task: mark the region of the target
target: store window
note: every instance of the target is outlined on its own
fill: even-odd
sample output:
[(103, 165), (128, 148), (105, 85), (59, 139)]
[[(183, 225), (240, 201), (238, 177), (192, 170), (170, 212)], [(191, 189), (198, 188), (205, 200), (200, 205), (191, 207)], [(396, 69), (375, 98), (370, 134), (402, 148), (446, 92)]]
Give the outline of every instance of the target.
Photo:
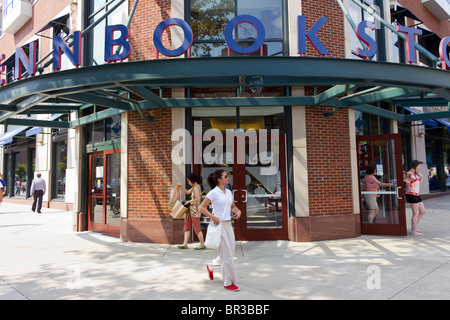
[[(96, 121), (92, 123), (86, 125), (86, 130), (87, 134), (86, 138), (86, 142), (88, 146), (94, 146), (108, 142), (120, 142), (121, 132), (121, 115), (119, 114), (105, 119)], [(81, 116), (86, 116), (106, 109), (100, 106), (92, 106), (82, 111)], [(114, 146), (118, 148), (118, 145)]]
[[(52, 150), (52, 158), (53, 176), (52, 174), (53, 184), (52, 193), (51, 195), (53, 200), (65, 200), (66, 180), (67, 158), (68, 129), (52, 129), (52, 141), (53, 145)], [(68, 115), (65, 115), (60, 118), (61, 121), (68, 121)]]
[(444, 164), (445, 170), (444, 175), (446, 178), (445, 182), (447, 191), (448, 190), (450, 190), (450, 141), (446, 142), (444, 142), (444, 149), (443, 147), (444, 153), (443, 152), (444, 160)]
[[(280, 56), (285, 55), (285, 46), (283, 42), (283, 4), (284, 0), (264, 0), (260, 1), (242, 0), (190, 0), (187, 21), (189, 21), (193, 32), (194, 40), (191, 50), (191, 57), (213, 57), (235, 55), (232, 51), (227, 49), (223, 33), (224, 28), (231, 19), (239, 15), (251, 15), (259, 19), (262, 23), (264, 27), (266, 35), (263, 47), (263, 55), (268, 56)], [(250, 23), (241, 23), (234, 29), (234, 40), (240, 47), (248, 47), (252, 45), (256, 38), (256, 30)], [(261, 55), (260, 50), (251, 55)]]
[[(30, 187), (34, 176), (35, 166), (35, 156), (36, 158), (35, 145), (36, 141), (34, 137), (26, 137), (24, 131), (14, 136), (13, 141), (5, 145), (4, 146), (4, 167), (3, 178), (7, 185), (7, 196), (23, 199), (30, 197)], [(14, 130), (14, 126), (8, 126), (8, 130)]]
[[(193, 121), (202, 121), (202, 132), (211, 129), (216, 129), (225, 133), (226, 129), (232, 129), (241, 128), (245, 130), (251, 129), (256, 130), (265, 129), (269, 130), (276, 129), (281, 131), (285, 131), (285, 121), (284, 106), (277, 107), (232, 107), (226, 108), (222, 107), (214, 108), (192, 108), (192, 117)], [(238, 92), (233, 88), (195, 88), (191, 90), (191, 97), (196, 98), (211, 98), (236, 97)], [(266, 87), (257, 95), (270, 97), (283, 96), (285, 88), (280, 87)], [(247, 88), (238, 96), (245, 97), (250, 97), (256, 95)]]
[(3, 0), (3, 16), (6, 17), (10, 14), (14, 7), (16, 7), (19, 1), (15, 0)]
[(450, 140), (441, 138), (444, 136), (441, 130), (448, 130), (444, 128), (445, 129), (434, 129), (441, 131), (440, 135), (433, 135), (433, 133), (427, 133), (426, 140), (426, 160), (428, 168), (428, 179), (430, 192), (436, 192), (445, 191), (450, 188)]
[(26, 197), (27, 183), (27, 158), (28, 154), (27, 149), (23, 149), (15, 153), (15, 184), (14, 195), (17, 197)]
[(382, 134), (386, 134), (390, 133), (390, 121), (389, 119), (355, 110), (355, 121), (356, 135), (369, 135)]

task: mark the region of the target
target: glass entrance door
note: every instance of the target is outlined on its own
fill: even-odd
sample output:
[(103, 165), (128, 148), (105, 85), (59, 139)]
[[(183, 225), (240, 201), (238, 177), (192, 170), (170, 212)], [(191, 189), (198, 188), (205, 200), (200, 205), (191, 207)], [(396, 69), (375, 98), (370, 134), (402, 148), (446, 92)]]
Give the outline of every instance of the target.
[[(399, 134), (388, 134), (384, 135), (357, 136), (358, 158), (360, 185), (361, 230), (363, 234), (394, 235), (406, 235), (406, 225), (404, 192), (403, 175), (402, 169), (401, 138)], [(369, 187), (365, 181), (372, 179), (371, 167), (376, 169), (374, 177), (380, 182), (384, 184), (393, 184), (392, 186), (380, 187), (377, 190)]]
[(98, 232), (114, 236), (120, 236), (120, 152), (117, 150), (109, 150), (99, 153), (89, 155), (89, 184), (88, 209), (89, 220), (88, 230)]
[[(194, 172), (202, 177), (204, 182), (209, 174), (217, 169), (224, 169), (230, 176), (228, 188), (232, 191), (235, 204), (241, 210), (242, 214), (240, 219), (233, 221), (237, 240), (288, 240), (288, 223), (286, 177), (285, 152), (285, 144), (284, 133), (275, 135), (257, 135), (256, 141), (245, 140), (235, 141), (232, 155), (223, 154), (223, 160), (222, 164), (204, 162), (200, 165), (194, 167)], [(204, 183), (205, 195), (210, 191), (210, 187)], [(203, 218), (203, 226), (206, 230), (208, 219)], [(240, 152), (244, 152), (244, 159), (238, 160)], [(209, 144), (203, 142), (203, 154)], [(255, 154), (255, 146), (259, 150), (267, 150)], [(223, 142), (231, 137), (225, 136)], [(215, 144), (219, 150), (221, 145)]]
[[(284, 135), (279, 134), (277, 135), (259, 136), (257, 142), (258, 147), (267, 146), (268, 153), (268, 157), (262, 153), (252, 159), (247, 159), (245, 164), (236, 166), (236, 173), (234, 178), (235, 184), (233, 189), (235, 202), (242, 212), (241, 218), (235, 222), (235, 227), (236, 235), (239, 240), (284, 240), (288, 239), (288, 234), (286, 182), (285, 149)], [(246, 140), (246, 154), (255, 154), (250, 150), (252, 142)]]

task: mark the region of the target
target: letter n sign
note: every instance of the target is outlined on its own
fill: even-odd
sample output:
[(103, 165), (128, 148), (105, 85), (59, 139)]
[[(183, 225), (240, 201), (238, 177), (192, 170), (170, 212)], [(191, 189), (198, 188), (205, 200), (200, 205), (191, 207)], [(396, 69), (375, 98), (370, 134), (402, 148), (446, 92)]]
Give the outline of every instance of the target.
[(79, 67), (81, 64), (81, 31), (75, 31), (73, 37), (73, 51), (71, 51), (69, 47), (60, 35), (55, 35), (53, 42), (53, 68), (55, 72), (61, 69), (61, 55), (63, 51), (70, 61), (75, 67)]
[(22, 47), (16, 48), (15, 55), (15, 65), (14, 76), (16, 80), (20, 80), (22, 76), (22, 65), (24, 66), (27, 72), (30, 76), (34, 76), (36, 72), (36, 42), (29, 42), (29, 57), (27, 57)]

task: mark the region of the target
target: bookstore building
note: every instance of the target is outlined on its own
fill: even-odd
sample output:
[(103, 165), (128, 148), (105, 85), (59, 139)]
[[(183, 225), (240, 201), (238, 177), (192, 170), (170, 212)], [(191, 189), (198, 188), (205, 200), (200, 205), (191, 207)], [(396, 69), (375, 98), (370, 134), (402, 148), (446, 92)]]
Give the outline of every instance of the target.
[[(229, 187), (243, 216), (233, 223), (237, 240), (268, 240), (313, 241), (356, 237), (362, 234), (407, 235), (406, 207), (403, 177), (413, 159), (424, 161), (423, 176), (427, 178), (420, 193), (445, 194), (450, 186), (450, 95), (449, 20), (441, 17), (449, 9), (407, 8), (408, 1), (360, 0), (315, 1), (265, 0), (257, 1), (139, 0), (60, 1), (50, 9), (41, 1), (3, 1), (3, 25), (0, 51), (3, 84), (0, 88), (0, 142), (1, 172), (7, 184), (4, 200), (29, 204), (31, 180), (40, 172), (49, 185), (44, 198), (44, 208), (60, 208), (73, 212), (73, 231), (95, 231), (133, 242), (178, 243), (183, 241), (183, 219), (173, 219), (169, 202), (171, 193), (178, 182), (188, 187), (186, 178), (191, 172), (201, 177), (205, 195), (210, 189), (206, 181), (208, 174), (219, 168), (230, 174)], [(393, 184), (376, 192), (380, 212), (371, 224), (361, 184), (369, 164), (376, 165), (378, 180)], [(202, 217), (202, 227), (206, 229), (207, 219)]]

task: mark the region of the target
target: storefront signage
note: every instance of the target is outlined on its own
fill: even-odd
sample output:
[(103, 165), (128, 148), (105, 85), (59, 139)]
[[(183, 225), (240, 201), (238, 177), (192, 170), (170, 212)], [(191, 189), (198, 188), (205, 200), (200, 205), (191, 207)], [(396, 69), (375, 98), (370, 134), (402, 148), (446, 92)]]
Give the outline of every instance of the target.
[[(239, 54), (248, 54), (259, 50), (265, 39), (265, 30), (261, 21), (252, 15), (239, 15), (229, 21), (224, 30), (224, 38), (229, 49)], [(153, 34), (153, 43), (158, 53), (170, 57), (179, 56), (189, 51), (193, 41), (193, 33), (191, 28), (184, 20), (176, 18), (170, 18), (159, 23)], [(132, 48), (128, 41), (129, 29), (124, 25), (119, 24), (105, 27), (104, 60), (108, 63), (125, 60), (130, 56)], [(321, 16), (310, 29), (306, 31), (306, 16), (298, 16), (297, 26), (298, 38), (298, 54), (302, 55), (306, 54), (306, 38), (310, 41), (318, 52), (323, 55), (330, 54), (316, 34), (329, 18)], [(53, 67), (56, 72), (61, 69), (61, 55), (63, 51), (75, 67), (81, 66), (81, 31), (75, 31), (73, 37), (73, 50), (59, 35), (54, 37), (53, 46)], [(34, 76), (36, 72), (36, 47), (35, 42), (30, 42), (28, 57), (21, 47), (15, 49), (15, 79), (20, 80), (22, 73), (22, 65), (30, 76)], [(357, 37), (367, 45), (366, 49), (357, 48), (357, 54), (361, 57), (367, 59), (373, 56), (377, 51), (377, 42), (366, 33), (366, 29), (375, 29), (375, 23), (368, 21), (361, 21), (356, 28)], [(256, 30), (257, 36), (253, 44), (248, 47), (240, 47), (233, 38), (233, 31), (240, 23), (250, 23)], [(184, 31), (184, 39), (180, 47), (176, 49), (166, 49), (162, 42), (163, 33), (169, 26), (178, 26)], [(406, 34), (407, 62), (415, 63), (414, 42), (414, 36), (423, 34), (420, 29), (401, 26), (397, 26), (397, 31)], [(450, 35), (441, 40), (439, 50), (443, 69), (450, 69), (450, 61), (447, 51), (447, 47), (450, 42)], [(121, 53), (113, 53), (118, 46), (122, 48)], [(4, 54), (0, 54), (0, 61), (5, 58)], [(5, 67), (1, 66), (0, 71), (4, 72)], [(118, 32), (120, 36), (115, 37)]]

